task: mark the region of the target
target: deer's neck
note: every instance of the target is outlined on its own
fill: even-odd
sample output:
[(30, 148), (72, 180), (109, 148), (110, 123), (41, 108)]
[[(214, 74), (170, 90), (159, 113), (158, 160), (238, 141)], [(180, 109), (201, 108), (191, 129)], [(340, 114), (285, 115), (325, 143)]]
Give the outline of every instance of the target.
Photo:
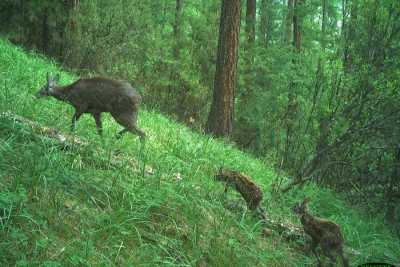
[(69, 93), (68, 86), (56, 86), (55, 88), (54, 86), (53, 92), (51, 94), (54, 98), (59, 99), (57, 100), (68, 102), (69, 100)]

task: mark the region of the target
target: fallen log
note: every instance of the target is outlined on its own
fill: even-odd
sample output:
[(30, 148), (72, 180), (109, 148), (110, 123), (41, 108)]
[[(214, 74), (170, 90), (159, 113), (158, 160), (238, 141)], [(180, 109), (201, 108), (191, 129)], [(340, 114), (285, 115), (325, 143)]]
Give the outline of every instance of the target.
[(53, 128), (47, 127), (19, 115), (13, 113), (9, 111), (0, 113), (0, 118), (6, 119), (12, 121), (17, 124), (21, 124), (29, 127), (34, 135), (42, 136), (47, 137), (51, 139), (56, 141), (62, 148), (67, 149), (73, 145), (84, 146), (88, 145), (88, 142), (81, 139), (75, 136), (68, 134), (62, 133), (58, 130)]
[[(15, 114), (9, 111), (0, 113), (0, 119), (7, 120), (20, 125), (26, 127), (30, 130), (33, 135), (39, 138), (47, 138), (55, 142), (59, 146), (61, 150), (67, 150), (86, 147), (91, 143), (75, 135), (63, 133), (61, 131), (51, 127), (44, 126), (37, 122), (31, 120), (22, 116)], [(96, 146), (94, 150), (99, 154), (106, 155), (107, 159), (107, 165), (118, 168), (127, 165), (131, 168), (139, 172), (139, 168), (140, 169), (138, 160), (131, 156), (123, 153), (119, 150), (115, 150), (112, 154), (111, 151), (106, 151), (100, 147)], [(155, 170), (150, 166), (146, 165), (144, 171), (145, 174), (149, 175), (153, 175)]]

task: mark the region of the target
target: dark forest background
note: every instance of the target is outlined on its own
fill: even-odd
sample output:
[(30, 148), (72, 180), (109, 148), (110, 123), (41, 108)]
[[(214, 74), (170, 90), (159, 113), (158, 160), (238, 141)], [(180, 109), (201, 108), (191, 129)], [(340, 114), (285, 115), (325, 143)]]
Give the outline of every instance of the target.
[[(159, 0), (149, 1), (129, 0), (69, 0), (61, 1), (39, 0), (2, 0), (0, 4), (0, 33), (13, 42), (54, 58), (59, 64), (84, 76), (97, 74), (128, 80), (138, 88), (148, 109), (155, 109), (199, 131), (211, 132), (218, 136), (225, 136), (245, 150), (286, 172), (292, 179), (290, 184), (282, 186), (279, 190), (286, 191), (311, 179), (344, 194), (351, 203), (365, 207), (371, 212), (383, 212), (390, 225), (399, 227), (400, 215), (400, 17), (400, 0), (258, 0), (236, 1)], [(219, 109), (212, 96), (222, 88), (216, 88), (216, 68), (222, 63), (217, 57), (222, 25), (233, 22), (239, 20), (240, 32), (237, 43), (228, 40), (226, 44), (238, 47), (238, 64), (230, 67), (238, 74), (231, 76), (235, 90), (224, 91), (223, 96), (233, 101), (231, 120), (226, 131), (216, 134), (210, 121), (212, 108)], [(241, 12), (233, 14), (235, 4), (239, 6)], [(232, 21), (219, 24), (224, 18)]]

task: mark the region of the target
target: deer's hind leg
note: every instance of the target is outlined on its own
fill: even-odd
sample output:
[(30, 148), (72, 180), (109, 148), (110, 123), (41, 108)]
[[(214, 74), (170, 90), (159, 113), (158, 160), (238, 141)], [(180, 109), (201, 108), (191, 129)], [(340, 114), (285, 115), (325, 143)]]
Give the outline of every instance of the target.
[(116, 121), (121, 125), (125, 127), (124, 129), (120, 131), (117, 135), (117, 139), (118, 138), (122, 137), (123, 133), (130, 132), (140, 137), (141, 141), (143, 141), (146, 136), (145, 132), (139, 128), (137, 126), (137, 113), (135, 112), (125, 112), (123, 113), (111, 113), (111, 114)]

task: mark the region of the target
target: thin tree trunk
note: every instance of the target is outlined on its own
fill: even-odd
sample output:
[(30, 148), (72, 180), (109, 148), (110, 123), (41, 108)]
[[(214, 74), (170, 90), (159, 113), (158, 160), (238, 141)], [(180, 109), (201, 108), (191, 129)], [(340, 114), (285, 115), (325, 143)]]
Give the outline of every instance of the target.
[(43, 11), (42, 24), (42, 53), (45, 54), (48, 52), (50, 38), (49, 37), (48, 18), (48, 7), (45, 7)]
[[(324, 69), (325, 64), (323, 60), (323, 56), (321, 54), (318, 59), (316, 74), (315, 80), (315, 84), (312, 102), (312, 105), (308, 121), (307, 122), (305, 130), (305, 134), (307, 134), (314, 112), (317, 107), (318, 101), (319, 96), (321, 96), (323, 92), (322, 91), (325, 78)], [(324, 54), (326, 45), (326, 18), (327, 0), (322, 0), (321, 5), (322, 3), (322, 15), (321, 32), (321, 36), (320, 41), (322, 54)], [(320, 129), (324, 128), (324, 125), (328, 125), (326, 123), (322, 123), (322, 120), (325, 120), (324, 116), (319, 111), (319, 121)]]
[(217, 137), (230, 136), (232, 131), (232, 127), (234, 112), (234, 93), (236, 82), (236, 73), (237, 69), (238, 53), (240, 26), (240, 14), (241, 0), (222, 0), (221, 11), (218, 51), (215, 77), (214, 82), (214, 87), (213, 100), (206, 127), (206, 132), (210, 133)]
[[(180, 56), (181, 40), (181, 20), (183, 9), (183, 0), (176, 0), (175, 13), (175, 20), (173, 26), (174, 42), (173, 49), (172, 54), (173, 52), (173, 58), (176, 64), (173, 65), (171, 70), (170, 77), (170, 81), (174, 81), (175, 86), (177, 85), (179, 92), (173, 93), (173, 87), (171, 84), (168, 88), (168, 97), (166, 105), (167, 109), (172, 106), (176, 107), (176, 112), (179, 118), (179, 120), (184, 121), (185, 119), (185, 105), (187, 92), (187, 88), (183, 87), (179, 80), (178, 72), (180, 68), (179, 67)], [(173, 105), (173, 99), (177, 96), (178, 100), (175, 105)]]
[(173, 32), (175, 39), (175, 43), (173, 53), (173, 55), (175, 59), (179, 58), (179, 54), (181, 34), (181, 29), (180, 25), (181, 23), (181, 19), (183, 7), (183, 0), (176, 0), (175, 20), (174, 23), (173, 28)]
[(81, 48), (76, 47), (77, 40), (80, 38), (79, 19), (78, 20), (80, 1), (78, 0), (72, 0), (68, 2), (69, 13), (68, 16), (69, 16), (68, 21), (66, 27), (65, 41), (66, 43), (65, 47), (64, 62), (71, 67), (76, 68), (80, 66), (81, 61), (80, 56)]
[(352, 50), (352, 41), (354, 37), (355, 39), (355, 26), (357, 19), (358, 14), (358, 10), (357, 1), (353, 1), (351, 2), (350, 11), (350, 18), (346, 26), (344, 34), (344, 39), (345, 37), (344, 44), (343, 65), (346, 72), (347, 73), (351, 70), (352, 60), (352, 54), (351, 56)]
[(268, 32), (269, 28), (268, 26), (270, 18), (269, 17), (269, 0), (261, 0), (261, 4), (259, 10), (260, 21), (258, 34), (259, 32), (259, 42), (261, 46), (265, 46), (265, 48), (268, 44), (269, 35), (270, 33)]
[[(319, 136), (316, 147), (315, 154), (324, 154), (320, 152), (324, 150), (328, 145), (328, 139), (331, 125), (331, 121), (328, 117), (324, 115), (322, 111), (319, 111), (318, 121), (319, 125)], [(315, 107), (317, 103), (318, 96), (322, 95), (323, 86), (325, 79), (324, 67), (325, 63), (323, 60), (323, 56), (320, 56), (318, 60), (318, 65), (317, 69), (316, 82), (315, 90), (313, 100), (313, 105), (311, 113), (313, 112)], [(325, 52), (326, 42), (326, 22), (327, 0), (322, 0), (322, 14), (321, 37), (321, 46), (322, 54), (326, 53)], [(310, 114), (311, 119), (312, 114)]]
[(321, 34), (321, 48), (323, 53), (325, 52), (326, 42), (326, 26), (327, 8), (327, 0), (322, 0), (322, 17)]
[(396, 150), (395, 148), (395, 153), (393, 163), (393, 169), (389, 182), (387, 189), (386, 195), (387, 195), (385, 218), (391, 225), (395, 225), (395, 221), (396, 209), (397, 208), (395, 198), (400, 198), (400, 191), (396, 185), (396, 179), (399, 179), (400, 175), (400, 144), (398, 144)]
[(247, 0), (246, 19), (246, 28), (245, 28), (247, 40), (245, 46), (245, 68), (244, 79), (246, 85), (243, 98), (244, 101), (247, 102), (247, 98), (251, 95), (251, 91), (253, 87), (253, 79), (252, 75), (253, 73), (254, 57), (255, 31), (256, 11), (256, 0)]
[(247, 112), (252, 95), (253, 97), (254, 81), (254, 47), (255, 43), (256, 11), (256, 0), (247, 0), (246, 11), (246, 21), (245, 30), (246, 34), (245, 51), (245, 55), (244, 60), (245, 64), (242, 77), (245, 85), (241, 93), (238, 105), (240, 112), (236, 118), (236, 122), (235, 141), (246, 148), (253, 142), (257, 135), (257, 129), (252, 124)]
[(284, 42), (286, 45), (290, 44), (292, 39), (292, 35), (293, 29), (292, 31), (293, 21), (293, 0), (288, 0), (287, 5), (287, 11), (285, 21), (285, 25)]
[[(287, 114), (286, 123), (286, 138), (283, 162), (284, 162), (286, 167), (290, 163), (293, 169), (296, 165), (297, 160), (294, 157), (294, 130), (298, 107), (296, 92), (297, 84), (292, 80), (289, 85), (288, 98)], [(303, 0), (294, 0), (294, 7), (288, 5), (288, 14), (293, 14), (292, 18), (293, 26), (293, 40), (292, 44), (295, 49), (300, 54), (301, 50), (302, 20), (301, 7), (303, 3)], [(293, 59), (292, 62), (296, 68), (300, 63)], [(293, 8), (294, 12), (289, 11)]]
[(246, 26), (247, 44), (247, 48), (248, 50), (252, 50), (255, 40), (255, 31), (256, 11), (256, 0), (247, 0), (246, 17)]
[(297, 49), (295, 50), (299, 51), (301, 50), (302, 30), (302, 18), (301, 9), (303, 2), (302, 0), (294, 0), (294, 6), (293, 25), (293, 46)]

